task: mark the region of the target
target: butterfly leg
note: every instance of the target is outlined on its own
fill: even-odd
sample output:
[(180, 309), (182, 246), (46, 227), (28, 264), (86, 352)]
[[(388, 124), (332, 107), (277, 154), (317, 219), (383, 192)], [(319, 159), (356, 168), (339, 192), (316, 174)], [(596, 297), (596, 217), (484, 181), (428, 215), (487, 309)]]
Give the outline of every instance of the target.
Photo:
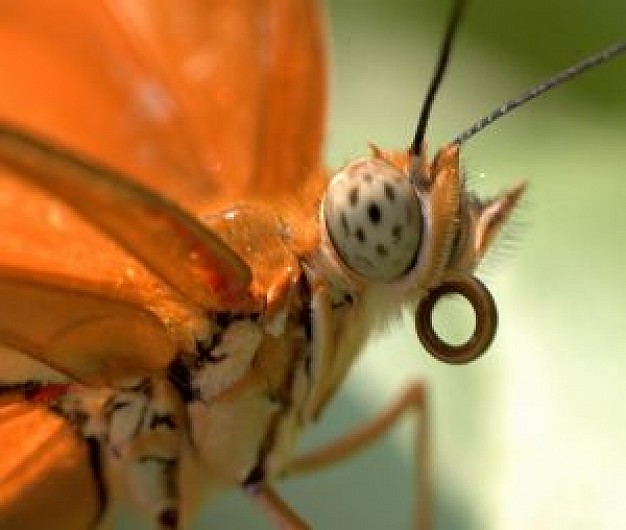
[(392, 428), (407, 413), (414, 415), (419, 422), (419, 429), (415, 435), (415, 458), (417, 469), (416, 477), (415, 528), (419, 530), (429, 530), (432, 526), (432, 518), (431, 509), (432, 505), (429, 425), (425, 385), (419, 382), (414, 382), (405, 389), (396, 401), (379, 413), (374, 419), (326, 446), (297, 458), (287, 467), (286, 476), (314, 471), (351, 456), (375, 442)]
[(120, 417), (111, 417), (109, 429), (109, 443), (112, 454), (118, 458), (131, 493), (136, 501), (144, 508), (160, 530), (171, 530), (179, 528), (179, 484), (181, 444), (184, 434), (184, 423), (178, 402), (168, 383), (158, 380), (145, 380), (135, 392), (120, 392), (110, 405), (111, 409), (117, 411)]
[(310, 528), (283, 500), (269, 485), (263, 483), (256, 485), (250, 486), (243, 488), (247, 495), (258, 507), (262, 509), (271, 521), (273, 521), (280, 530), (307, 530)]
[(154, 448), (150, 451), (141, 455), (129, 465), (127, 472), (127, 478), (131, 491), (136, 499), (149, 513), (149, 518), (156, 523), (155, 527), (161, 530), (173, 530), (179, 528), (179, 508), (178, 485), (179, 462), (177, 456), (159, 451)]

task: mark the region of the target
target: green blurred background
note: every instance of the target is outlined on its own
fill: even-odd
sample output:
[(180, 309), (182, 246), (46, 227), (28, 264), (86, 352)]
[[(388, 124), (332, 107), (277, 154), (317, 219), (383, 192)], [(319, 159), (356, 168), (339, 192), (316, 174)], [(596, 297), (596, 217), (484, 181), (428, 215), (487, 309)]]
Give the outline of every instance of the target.
[[(626, 376), (626, 56), (556, 90), (496, 124), (465, 145), (463, 156), (472, 188), (488, 195), (524, 178), (531, 183), (527, 198), (508, 230), (481, 269), (481, 278), (489, 285), (498, 303), (501, 324), (495, 344), (484, 358), (467, 367), (444, 366), (429, 358), (416, 340), (409, 321), (370, 346), (322, 422), (303, 441), (310, 448), (362, 422), (396, 395), (405, 382), (417, 378), (430, 383), (433, 408), (436, 529), (623, 529), (626, 515), (626, 410), (623, 388)], [(331, 0), (327, 3), (330, 30), (331, 80), (327, 158), (332, 167), (365, 152), (369, 139), (385, 147), (404, 147), (409, 141), (451, 4), (440, 0)], [(516, 2), (474, 0), (462, 25), (450, 70), (435, 107), (428, 137), (433, 148), (447, 141), (481, 115), (544, 78), (615, 41), (626, 38), (626, 3), (621, 0), (527, 0)], [(335, 469), (283, 484), (280, 488), (289, 502), (317, 529), (399, 529), (411, 527), (411, 429), (408, 421), (373, 449)], [(221, 497), (204, 511), (196, 528), (261, 529), (271, 527), (237, 492)]]

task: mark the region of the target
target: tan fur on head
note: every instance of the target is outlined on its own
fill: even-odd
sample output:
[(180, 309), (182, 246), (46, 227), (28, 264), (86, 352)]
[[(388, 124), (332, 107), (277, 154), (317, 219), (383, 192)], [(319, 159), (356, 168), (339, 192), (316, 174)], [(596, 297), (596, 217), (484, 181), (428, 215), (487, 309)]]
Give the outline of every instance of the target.
[[(349, 291), (355, 299), (348, 327), (341, 333), (356, 334), (361, 342), (375, 330), (382, 330), (399, 315), (402, 307), (417, 305), (418, 335), (429, 351), (436, 357), (451, 363), (462, 363), (475, 358), (483, 353), (493, 338), (497, 325), (497, 312), (491, 294), (473, 275), (474, 270), (518, 203), (526, 186), (521, 184), (488, 201), (481, 201), (464, 189), (462, 176), (459, 166), (459, 147), (455, 143), (442, 147), (430, 163), (426, 158), (424, 149), (418, 158), (406, 152), (388, 152), (370, 144), (373, 159), (380, 163), (371, 165), (370, 171), (391, 167), (410, 182), (418, 201), (422, 217), (419, 247), (414, 262), (401, 276), (386, 280), (370, 278), (345, 263), (328, 233), (323, 200), (320, 224), (320, 245), (317, 252), (313, 253), (309, 262), (312, 267), (321, 270), (334, 289)], [(442, 295), (459, 293), (471, 303), (476, 313), (477, 326), (472, 340), (458, 347), (446, 344), (433, 335), (431, 323), (432, 310)], [(354, 349), (350, 347), (346, 349), (346, 360), (341, 366), (348, 365)], [(357, 161), (346, 167), (346, 171), (363, 161)]]

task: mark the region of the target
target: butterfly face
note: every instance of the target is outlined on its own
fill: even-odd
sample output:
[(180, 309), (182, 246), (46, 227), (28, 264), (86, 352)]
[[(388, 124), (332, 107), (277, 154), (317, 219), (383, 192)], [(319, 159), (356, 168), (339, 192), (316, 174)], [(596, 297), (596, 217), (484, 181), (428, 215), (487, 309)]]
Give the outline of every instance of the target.
[[(485, 286), (472, 275), (496, 235), (509, 217), (523, 193), (524, 185), (518, 186), (492, 200), (480, 201), (466, 191), (458, 161), (458, 147), (451, 145), (441, 149), (431, 164), (423, 155), (419, 160), (407, 154), (391, 154), (374, 147), (372, 158), (352, 162), (339, 171), (332, 180), (322, 202), (321, 215), (322, 251), (345, 286), (357, 292), (375, 288), (391, 301), (379, 304), (380, 309), (406, 304), (417, 304), (416, 327), (418, 335), (426, 349), (438, 359), (452, 363), (463, 363), (475, 359), (487, 349), (495, 335), (497, 320), (495, 303)], [(467, 343), (454, 346), (438, 337), (432, 325), (433, 310), (440, 298), (450, 294), (460, 294), (472, 305), (476, 318), (476, 328)]]

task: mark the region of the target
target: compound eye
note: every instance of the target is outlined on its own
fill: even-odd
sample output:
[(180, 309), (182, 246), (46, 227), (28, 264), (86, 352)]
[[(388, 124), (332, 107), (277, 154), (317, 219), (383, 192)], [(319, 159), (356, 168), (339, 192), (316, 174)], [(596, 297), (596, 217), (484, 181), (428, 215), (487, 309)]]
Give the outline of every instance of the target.
[(330, 184), (323, 203), (324, 217), (327, 231), (337, 253), (349, 268), (370, 280), (386, 282), (399, 278), (409, 270), (415, 261), (420, 245), (422, 225), (420, 203), (407, 177), (394, 167), (380, 159), (353, 161), (335, 176)]
[[(463, 364), (471, 361), (482, 355), (490, 345), (495, 335), (497, 327), (497, 310), (492, 296), (485, 286), (476, 278), (469, 276), (456, 276), (446, 280), (430, 291), (419, 303), (415, 317), (416, 330), (421, 342), (428, 352), (439, 360), (451, 364)], [(448, 295), (459, 295), (466, 299), (473, 308), (475, 316), (475, 327), (473, 333), (465, 343), (457, 345), (448, 343), (439, 337), (434, 328), (432, 320), (435, 307), (439, 300)]]

